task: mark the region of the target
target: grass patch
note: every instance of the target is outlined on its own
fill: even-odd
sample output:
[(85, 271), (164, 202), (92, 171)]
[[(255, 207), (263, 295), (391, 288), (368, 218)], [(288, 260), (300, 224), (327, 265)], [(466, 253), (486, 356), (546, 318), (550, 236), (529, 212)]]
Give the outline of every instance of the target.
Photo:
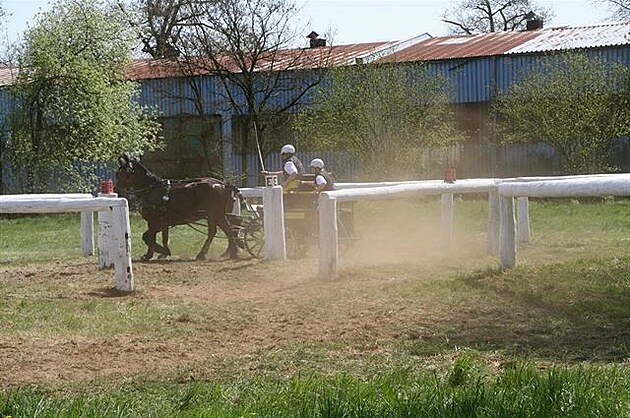
[[(68, 258), (81, 258), (81, 247), (80, 218), (79, 214), (48, 214), (22, 216), (0, 219), (0, 229), (3, 238), (0, 242), (0, 264), (7, 263), (25, 263)], [(205, 226), (184, 226), (171, 227), (169, 239), (170, 245), (174, 255), (180, 258), (187, 259), (193, 259), (199, 251), (205, 239)], [(142, 235), (146, 229), (146, 222), (137, 213), (131, 213), (130, 218), (132, 249), (132, 258), (137, 259), (146, 252), (146, 246), (142, 240)], [(209, 256), (219, 256), (227, 247), (227, 241), (222, 231), (218, 230), (217, 235), (211, 246)], [(94, 219), (94, 242), (97, 247), (98, 234), (97, 218), (95, 214)], [(161, 234), (157, 234), (157, 241), (161, 243)]]
[(0, 414), (7, 416), (61, 417), (66, 416), (130, 417), (150, 416), (161, 417), (187, 417), (210, 416), (233, 417), (273, 416), (284, 417), (366, 417), (383, 416), (448, 417), (478, 416), (489, 417), (542, 417), (559, 416), (592, 417), (619, 417), (628, 414), (629, 402), (630, 373), (619, 367), (580, 366), (569, 368), (557, 367), (541, 370), (526, 364), (513, 364), (497, 373), (490, 373), (467, 354), (459, 357), (446, 374), (428, 373), (415, 374), (405, 370), (363, 378), (344, 375), (325, 377), (314, 375), (297, 375), (287, 379), (266, 378), (236, 381), (228, 384), (207, 382), (129, 384), (117, 389), (97, 394), (51, 394), (39, 389), (23, 389), (6, 391), (0, 395)]

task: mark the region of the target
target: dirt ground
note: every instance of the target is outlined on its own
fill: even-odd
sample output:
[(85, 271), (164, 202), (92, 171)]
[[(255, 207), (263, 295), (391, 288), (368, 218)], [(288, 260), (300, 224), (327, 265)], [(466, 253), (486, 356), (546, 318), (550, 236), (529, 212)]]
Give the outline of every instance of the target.
[[(73, 293), (52, 295), (51, 298), (98, 299), (116, 298), (150, 300), (159, 304), (205, 304), (216, 307), (217, 312), (204, 312), (206, 318), (164, 318), (175, 323), (194, 321), (185, 325), (195, 328), (185, 338), (157, 339), (139, 334), (124, 334), (110, 337), (22, 335), (18, 338), (0, 338), (0, 386), (55, 383), (66, 381), (89, 380), (99, 377), (118, 377), (171, 369), (219, 359), (223, 362), (242, 361), (262, 351), (270, 351), (296, 341), (321, 341), (347, 335), (358, 335), (369, 327), (371, 336), (390, 333), (385, 322), (375, 326), (374, 317), (386, 314), (388, 309), (377, 301), (359, 302), (353, 306), (362, 305), (359, 311), (352, 312), (346, 307), (337, 305), (342, 302), (341, 293), (355, 294), (355, 285), (365, 289), (384, 285), (377, 280), (329, 282), (315, 279), (310, 265), (305, 273), (291, 274), (296, 266), (290, 263), (276, 263), (272, 266), (258, 261), (173, 262), (135, 263), (136, 290), (132, 295), (119, 295), (110, 287), (87, 287), (95, 268), (83, 262), (45, 263), (18, 270), (2, 267), (2, 274), (6, 280), (59, 281), (76, 289)], [(179, 276), (183, 282), (145, 283), (145, 277)], [(318, 311), (317, 302), (330, 300), (333, 294), (337, 306), (330, 306), (330, 315)], [(247, 316), (254, 315), (245, 321), (242, 314), (234, 311), (240, 306), (248, 311)], [(215, 318), (223, 312), (225, 318)]]
[[(308, 342), (345, 341), (355, 348), (369, 342), (397, 338), (419, 313), (415, 308), (392, 305), (392, 295), (380, 291), (396, 282), (396, 277), (383, 278), (384, 272), (372, 269), (370, 265), (386, 265), (397, 258), (413, 260), (412, 248), (398, 236), (385, 243), (383, 235), (380, 242), (362, 242), (354, 253), (342, 253), (341, 267), (345, 273), (338, 280), (323, 280), (317, 277), (316, 250), (303, 259), (272, 262), (244, 258), (240, 261), (214, 260), (200, 262), (178, 259), (142, 263), (134, 259), (135, 293), (120, 296), (113, 289), (113, 271), (98, 271), (95, 260), (80, 259), (30, 264), (23, 266), (0, 265), (1, 282), (23, 284), (24, 293), (47, 301), (90, 300), (114, 303), (134, 300), (159, 305), (204, 306), (199, 314), (163, 319), (185, 329), (185, 338), (171, 336), (156, 338), (149, 333), (120, 333), (112, 337), (56, 334), (48, 335), (23, 333), (17, 338), (0, 337), (0, 387), (91, 380), (97, 378), (113, 378), (193, 367), (219, 367), (223, 364), (237, 363), (242, 368), (256, 369), (259, 356), (291, 345)], [(428, 331), (417, 329), (409, 332), (419, 335)], [(6, 299), (20, 296), (4, 293)]]
[[(256, 373), (279, 359), (278, 369), (289, 374), (300, 368), (300, 364), (317, 358), (331, 370), (336, 363), (359, 358), (367, 353), (386, 360), (398, 346), (414, 346), (430, 355), (444, 346), (452, 353), (459, 347), (488, 347), (488, 353), (496, 353), (522, 347), (542, 353), (558, 350), (571, 351), (577, 359), (585, 353), (604, 352), (608, 343), (598, 338), (611, 334), (609, 330), (598, 330), (587, 324), (567, 326), (567, 319), (541, 306), (532, 306), (508, 294), (500, 295), (471, 287), (469, 292), (453, 289), (452, 276), (494, 266), (497, 260), (485, 254), (485, 235), (477, 234), (455, 237), (453, 251), (442, 253), (438, 237), (402, 228), (390, 229), (373, 227), (374, 237), (358, 242), (355, 251), (341, 254), (340, 276), (335, 280), (317, 278), (317, 258), (312, 253), (302, 259), (272, 262), (244, 258), (240, 261), (218, 260), (196, 261), (174, 257), (167, 261), (133, 262), (136, 292), (122, 295), (113, 290), (113, 271), (98, 271), (95, 259), (77, 259), (22, 265), (0, 264), (0, 295), (5, 301), (22, 297), (61, 303), (87, 301), (124, 306), (147, 303), (159, 307), (191, 307), (186, 313), (165, 316), (159, 319), (160, 332), (134, 324), (129, 332), (114, 332), (112, 336), (96, 332), (18, 332), (16, 337), (0, 332), (0, 387), (94, 381), (100, 379), (124, 379), (142, 376), (147, 378), (172, 373), (179, 378), (187, 373), (196, 378), (224, 377), (231, 373)], [(322, 354), (316, 350), (300, 359), (299, 347), (327, 347)], [(578, 348), (569, 348), (586, 336)]]

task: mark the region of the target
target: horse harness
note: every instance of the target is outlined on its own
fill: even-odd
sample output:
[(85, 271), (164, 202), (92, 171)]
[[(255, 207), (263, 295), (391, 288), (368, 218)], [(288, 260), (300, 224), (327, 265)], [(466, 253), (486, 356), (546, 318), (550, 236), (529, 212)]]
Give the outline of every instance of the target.
[[(143, 208), (165, 212), (168, 210), (168, 206), (171, 199), (171, 182), (168, 178), (140, 189), (136, 189), (131, 186), (129, 194), (133, 197), (139, 197), (136, 200), (140, 201)], [(146, 199), (142, 198), (142, 195), (146, 195)], [(159, 194), (155, 192), (159, 190)]]
[[(136, 200), (140, 203), (141, 209), (156, 211), (164, 215), (168, 211), (172, 196), (171, 193), (173, 187), (171, 179), (161, 179), (160, 181), (140, 189), (131, 188), (132, 192), (128, 193), (133, 197), (138, 196)], [(176, 183), (183, 184), (181, 188), (188, 188), (201, 181), (197, 180), (175, 180)], [(193, 219), (184, 219), (185, 223), (198, 232), (203, 232), (196, 229), (193, 225), (204, 225), (203, 223), (197, 222)], [(220, 188), (223, 184), (218, 183), (210, 185), (213, 188)], [(205, 211), (200, 211), (197, 212), (205, 215)], [(146, 194), (145, 198), (141, 197)]]

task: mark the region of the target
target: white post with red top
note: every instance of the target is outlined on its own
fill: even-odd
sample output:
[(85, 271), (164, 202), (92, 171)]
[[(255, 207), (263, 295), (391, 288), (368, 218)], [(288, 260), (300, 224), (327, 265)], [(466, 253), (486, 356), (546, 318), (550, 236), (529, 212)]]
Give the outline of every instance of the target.
[[(98, 213), (98, 255), (99, 269), (108, 269), (114, 267), (114, 258), (115, 252), (113, 234), (113, 214), (111, 208), (110, 210), (100, 211)], [(98, 197), (114, 198), (118, 197), (117, 193), (114, 193), (113, 180), (102, 180), (100, 186), (100, 192), (98, 193)]]

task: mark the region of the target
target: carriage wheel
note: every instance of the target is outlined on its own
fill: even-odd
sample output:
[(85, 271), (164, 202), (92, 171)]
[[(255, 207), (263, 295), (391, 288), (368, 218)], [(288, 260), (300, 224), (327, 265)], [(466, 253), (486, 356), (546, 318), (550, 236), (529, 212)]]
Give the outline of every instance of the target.
[(289, 225), (285, 225), (286, 241), (286, 250), (287, 258), (292, 259), (296, 259), (305, 258), (308, 247), (308, 240), (309, 236), (303, 231), (299, 228)]
[(262, 224), (259, 222), (253, 222), (245, 227), (243, 236), (245, 247), (248, 252), (252, 257), (257, 258), (262, 258), (264, 245), (264, 232)]

